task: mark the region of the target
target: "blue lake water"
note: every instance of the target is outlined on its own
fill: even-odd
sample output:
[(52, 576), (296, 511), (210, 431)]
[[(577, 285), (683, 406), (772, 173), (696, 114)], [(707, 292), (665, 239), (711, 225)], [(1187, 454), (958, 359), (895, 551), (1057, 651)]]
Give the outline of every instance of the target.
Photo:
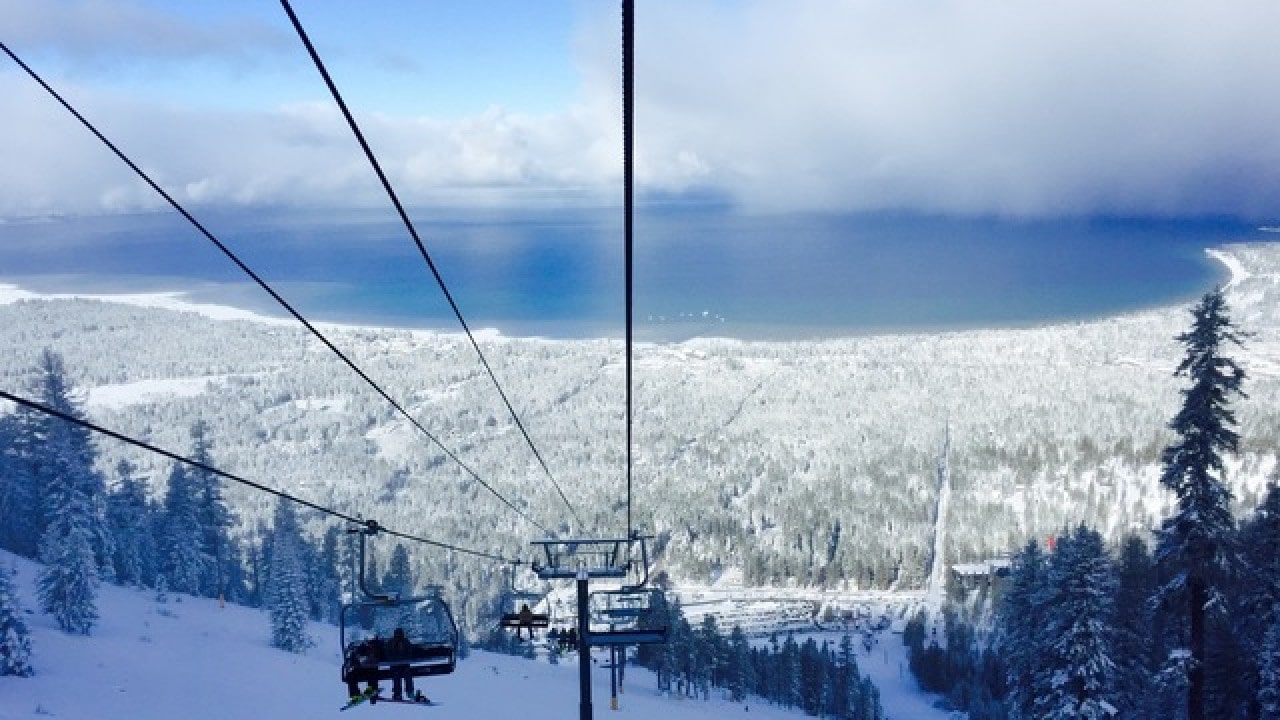
[[(744, 215), (717, 208), (687, 207), (641, 210), (635, 221), (635, 315), (638, 338), (668, 340), (707, 335), (760, 339), (831, 337), (891, 331), (1030, 325), (1088, 318), (1189, 299), (1222, 281), (1225, 271), (1206, 257), (1203, 249), (1228, 242), (1268, 240), (1253, 227), (1229, 221), (1133, 221), (1113, 220), (1030, 222), (900, 216)], [(469, 324), (511, 334), (562, 337), (621, 336), (624, 325), (623, 265), (620, 210), (604, 209), (492, 211), (472, 209), (413, 212), (419, 232)], [(363, 211), (208, 211), (195, 213), (212, 232), (310, 319), (377, 325), (458, 329), (457, 322), (413, 243), (392, 212)], [(94, 291), (186, 290), (197, 300), (223, 303), (272, 314), (284, 314), (268, 296), (178, 215), (158, 213), (0, 224), (0, 280), (38, 291)]]

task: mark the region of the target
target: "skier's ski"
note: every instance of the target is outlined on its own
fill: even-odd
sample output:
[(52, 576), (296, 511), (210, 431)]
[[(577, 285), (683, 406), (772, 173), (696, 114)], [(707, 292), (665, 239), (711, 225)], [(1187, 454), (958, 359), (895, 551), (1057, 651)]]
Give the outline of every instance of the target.
[(394, 703), (427, 706), (439, 706), (440, 704), (420, 694), (413, 698), (396, 699), (378, 694), (373, 695), (363, 694), (339, 709), (343, 711), (362, 704), (367, 701), (371, 704), (384, 703)]
[(386, 702), (416, 705), (431, 706), (437, 706), (441, 704), (433, 701), (423, 695), (419, 694), (415, 697), (407, 697), (399, 700), (380, 696), (377, 699), (378, 702)]
[(362, 704), (366, 702), (375, 703), (383, 698), (379, 697), (376, 692), (365, 692), (353, 697), (347, 704), (340, 708), (340, 711), (344, 711)]

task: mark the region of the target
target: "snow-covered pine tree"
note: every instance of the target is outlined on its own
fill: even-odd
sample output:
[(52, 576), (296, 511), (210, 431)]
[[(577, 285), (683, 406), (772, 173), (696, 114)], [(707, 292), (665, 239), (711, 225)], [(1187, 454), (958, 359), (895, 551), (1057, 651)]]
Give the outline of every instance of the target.
[(884, 711), (881, 702), (879, 690), (869, 677), (863, 677), (862, 682), (862, 688), (861, 695), (862, 701), (861, 714), (853, 716), (861, 720), (884, 720)]
[(407, 548), (402, 543), (396, 543), (393, 550), (380, 586), (381, 592), (407, 597), (413, 595), (414, 580)]
[(341, 539), (342, 532), (337, 526), (329, 526), (324, 534), (317, 560), (310, 569), (309, 581), (313, 619), (336, 623), (341, 609), (342, 582), (340, 572), (342, 562)]
[(800, 668), (800, 647), (796, 641), (793, 633), (789, 632), (783, 642), (779, 656), (778, 669), (781, 696), (780, 701), (784, 707), (797, 707), (801, 705), (803, 691)]
[[(112, 579), (113, 571), (111, 559), (113, 542), (105, 518), (106, 485), (103, 476), (95, 468), (97, 452), (88, 429), (55, 417), (41, 414), (34, 419), (37, 442), (33, 458), (35, 486), (42, 489), (45, 506), (44, 519), (51, 524), (56, 514), (72, 493), (79, 493), (84, 499), (84, 515), (79, 521), (88, 537), (95, 568), (104, 579)], [(84, 418), (84, 414), (76, 398), (62, 358), (57, 352), (47, 349), (42, 353), (37, 369), (38, 398), (46, 405), (74, 418)], [(48, 529), (42, 529), (42, 538)]]
[(1244, 395), (1241, 387), (1246, 374), (1226, 352), (1228, 344), (1241, 345), (1243, 334), (1230, 319), (1221, 288), (1208, 292), (1192, 310), (1193, 328), (1177, 337), (1187, 350), (1174, 375), (1188, 377), (1191, 386), (1182, 390), (1183, 404), (1169, 425), (1178, 438), (1163, 451), (1161, 482), (1177, 495), (1177, 510), (1161, 527), (1156, 558), (1166, 577), (1173, 578), (1160, 590), (1162, 597), (1183, 597), (1186, 601), (1190, 660), (1188, 669), (1187, 720), (1205, 720), (1206, 611), (1210, 604), (1220, 604), (1220, 583), (1233, 561), (1232, 541), (1235, 528), (1230, 509), (1232, 496), (1224, 481), (1223, 453), (1235, 453), (1239, 441), (1235, 416), (1228, 404), (1233, 395)]
[(687, 643), (688, 624), (683, 615), (678, 598), (667, 599), (666, 594), (657, 594), (655, 598), (655, 605), (653, 611), (655, 622), (670, 629), (667, 643), (652, 645), (642, 645), (637, 648), (636, 655), (638, 663), (654, 672), (659, 691), (671, 691), (675, 675), (678, 671), (681, 646)]
[(122, 584), (148, 588), (154, 584), (158, 562), (158, 557), (154, 530), (156, 523), (153, 517), (154, 510), (148, 499), (145, 483), (136, 477), (134, 466), (122, 459), (117, 465), (118, 485), (107, 497), (107, 519), (114, 541), (113, 565), (116, 581)]
[(69, 633), (89, 635), (98, 618), (96, 604), (98, 573), (94, 555), (90, 527), (91, 508), (83, 493), (73, 488), (62, 494), (62, 504), (53, 508), (53, 515), (41, 539), (39, 557), (45, 566), (39, 575), (38, 587), (42, 610), (53, 615), (60, 628)]
[(306, 569), (304, 565), (303, 538), (292, 502), (281, 497), (277, 502), (270, 542), (271, 546), (265, 599), (270, 618), (272, 646), (294, 653), (302, 653), (314, 644), (307, 632), (308, 619), (310, 614)]
[(26, 557), (35, 558), (37, 551), (37, 544), (45, 523), (43, 501), (32, 472), (32, 453), (37, 444), (34, 429), (35, 412), (23, 406), (0, 417), (0, 547)]
[(267, 574), (267, 532), (260, 521), (253, 537), (248, 539), (244, 554), (247, 591), (245, 602), (252, 607), (263, 607), (265, 603), (265, 589)]
[(1036, 717), (1035, 700), (1039, 693), (1042, 674), (1045, 611), (1044, 602), (1046, 562), (1038, 544), (1033, 538), (1014, 559), (1011, 582), (1000, 609), (996, 638), (996, 643), (1004, 660), (1010, 720), (1031, 720)]
[[(228, 574), (226, 580), (226, 592), (225, 597), (228, 602), (234, 602), (247, 605), (251, 594), (249, 587), (249, 570), (246, 563), (246, 555), (243, 549), (242, 541), (235, 538), (228, 538), (228, 554), (230, 559), (228, 563)], [(336, 607), (333, 621), (337, 622)]]
[(1242, 566), (1247, 569), (1247, 575), (1236, 585), (1231, 616), (1236, 628), (1236, 633), (1250, 658), (1260, 655), (1262, 641), (1271, 627), (1280, 620), (1280, 557), (1275, 550), (1280, 544), (1280, 487), (1273, 483), (1268, 486), (1263, 502), (1242, 525), (1239, 534), (1239, 544)]
[(693, 635), (692, 652), (691, 682), (704, 699), (708, 699), (719, 654), (718, 648), (722, 641), (714, 615), (707, 614)]
[[(52, 614), (65, 632), (88, 634), (97, 620), (96, 595), (99, 575), (111, 576), (110, 561), (111, 546), (110, 535), (105, 523), (105, 483), (94, 467), (96, 454), (86, 429), (55, 417), (42, 415), (31, 420), (36, 447), (28, 448), (33, 484), (42, 494), (42, 527), (37, 549), (38, 557), (45, 565), (37, 581), (42, 610)], [(42, 403), (73, 417), (83, 417), (82, 412), (73, 398), (61, 357), (45, 349), (38, 367), (37, 391)]]
[(1156, 720), (1151, 711), (1155, 689), (1153, 678), (1156, 670), (1154, 643), (1154, 625), (1149, 600), (1156, 587), (1155, 569), (1147, 545), (1139, 536), (1129, 536), (1122, 544), (1117, 570), (1117, 587), (1114, 604), (1116, 611), (1115, 625), (1116, 705), (1119, 717)]
[(799, 696), (800, 706), (807, 714), (816, 716), (823, 712), (824, 688), (827, 682), (824, 659), (814, 638), (809, 637), (800, 646), (798, 657), (799, 669)]
[(19, 604), (13, 580), (14, 571), (0, 566), (0, 676), (31, 676), (34, 672), (30, 662), (31, 648), (29, 633), (21, 617)]
[(743, 702), (749, 689), (754, 685), (751, 678), (750, 646), (749, 641), (740, 625), (735, 624), (731, 630), (728, 642), (729, 647), (726, 670), (727, 684), (730, 694), (730, 699), (736, 702)]
[(1050, 561), (1047, 579), (1045, 642), (1042, 646), (1045, 655), (1047, 679), (1045, 690), (1037, 699), (1038, 716), (1047, 720), (1106, 720), (1115, 716), (1114, 674), (1114, 599), (1116, 580), (1109, 556), (1098, 533), (1080, 525), (1070, 536), (1060, 539)]
[(836, 718), (850, 718), (861, 704), (861, 680), (856, 661), (852, 636), (847, 632), (841, 637), (836, 654), (836, 659), (833, 671), (833, 704), (831, 715)]
[(166, 577), (170, 591), (200, 595), (203, 581), (207, 576), (207, 558), (202, 550), (203, 532), (199, 519), (196, 490), (187, 469), (183, 465), (175, 464), (171, 471), (164, 500), (162, 529), (159, 541), (162, 571)]
[[(200, 550), (203, 557), (203, 574), (200, 586), (200, 593), (209, 597), (226, 597), (228, 593), (228, 579), (234, 572), (230, 564), (239, 562), (239, 558), (234, 555), (228, 533), (234, 519), (223, 499), (222, 478), (209, 471), (192, 466), (187, 471), (195, 500), (195, 514), (200, 534)], [(198, 419), (192, 425), (190, 431), (192, 442), (191, 459), (210, 467), (216, 466), (212, 455), (212, 441), (209, 436), (207, 423)]]

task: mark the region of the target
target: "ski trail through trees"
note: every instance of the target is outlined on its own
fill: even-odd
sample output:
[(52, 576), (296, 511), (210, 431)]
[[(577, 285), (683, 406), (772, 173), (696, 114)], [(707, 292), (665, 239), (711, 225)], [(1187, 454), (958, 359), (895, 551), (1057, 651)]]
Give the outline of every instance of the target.
[(948, 423), (946, 430), (943, 447), (937, 463), (938, 493), (936, 503), (932, 548), (926, 602), (932, 617), (930, 625), (935, 625), (941, 617), (940, 613), (945, 597), (946, 573), (945, 551), (947, 543), (947, 528), (946, 521), (949, 511), (951, 496), (951, 476), (949, 459), (951, 440), (950, 427)]

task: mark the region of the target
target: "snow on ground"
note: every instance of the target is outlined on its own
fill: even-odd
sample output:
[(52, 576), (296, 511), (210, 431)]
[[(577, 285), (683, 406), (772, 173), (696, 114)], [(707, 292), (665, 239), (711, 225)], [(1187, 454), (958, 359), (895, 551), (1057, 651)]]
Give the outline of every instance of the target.
[(41, 296), (34, 293), (24, 290), (17, 286), (9, 284), (0, 284), (0, 305), (11, 304), (22, 300), (35, 299)]
[[(220, 720), (226, 718), (389, 718), (428, 717), (432, 720), (489, 718), (558, 719), (578, 716), (578, 668), (572, 658), (558, 665), (475, 651), (452, 675), (418, 680), (418, 687), (440, 705), (428, 707), (387, 704), (338, 712), (347, 692), (339, 677), (336, 628), (313, 624), (311, 630), (320, 644), (302, 657), (269, 648), (267, 614), (256, 610), (173, 594), (164, 602), (156, 602), (154, 593), (103, 585), (98, 604), (101, 621), (92, 636), (70, 636), (58, 630), (51, 617), (31, 611), (24, 616), (32, 635), (34, 678), (0, 677), (0, 720), (53, 717), (62, 720)], [(679, 720), (732, 717), (799, 720), (804, 714), (771, 706), (762, 701), (739, 705), (714, 696), (709, 702), (660, 696), (652, 674), (639, 668), (628, 668), (619, 711), (610, 711), (608, 674), (601, 669), (592, 673), (595, 717), (628, 717)], [(880, 687), (888, 716), (894, 720), (939, 720), (948, 717), (921, 695), (907, 672), (898, 635), (882, 634), (882, 645), (859, 659)], [(17, 566), (20, 603), (28, 612), (37, 607), (35, 580), (39, 566), (0, 551), (0, 566)]]
[(154, 308), (196, 313), (214, 320), (247, 320), (267, 324), (295, 326), (297, 322), (291, 318), (272, 317), (229, 306), (196, 302), (186, 299), (186, 293), (173, 292), (108, 294), (66, 293), (35, 294), (10, 284), (0, 284), (0, 305), (8, 304), (27, 299), (64, 299), (79, 298), (124, 304), (147, 308)]
[[(879, 690), (887, 720), (962, 720), (966, 714), (942, 709), (935, 704), (941, 700), (938, 696), (926, 693), (921, 689), (908, 668), (907, 651), (899, 632), (880, 631), (873, 635), (874, 643), (870, 650), (865, 649), (861, 635), (855, 632), (853, 637), (858, 667), (863, 676), (869, 677)], [(833, 647), (838, 647), (844, 633), (824, 633), (795, 634), (795, 642), (803, 644), (810, 636), (820, 645), (824, 640)]]
[(880, 691), (882, 704), (888, 720), (947, 720), (955, 715), (936, 706), (938, 697), (922, 691), (908, 667), (906, 649), (899, 634), (880, 633), (878, 644), (869, 653), (859, 652), (858, 657), (859, 668), (863, 675), (869, 677)]
[(1207, 249), (1205, 254), (1227, 267), (1231, 277), (1224, 288), (1229, 290), (1238, 286), (1252, 275), (1246, 268), (1243, 262), (1236, 256), (1219, 249)]
[(198, 396), (206, 392), (211, 383), (217, 384), (222, 382), (226, 376), (206, 376), (200, 377), (150, 379), (133, 382), (100, 386), (89, 389), (86, 404), (91, 408), (101, 408), (118, 409), (126, 406), (174, 398), (182, 398)]
[(951, 477), (949, 465), (950, 431), (948, 427), (945, 449), (941, 460), (943, 464), (938, 470), (938, 496), (935, 508), (934, 534), (930, 574), (928, 578), (926, 600), (930, 613), (931, 629), (936, 629), (946, 597), (948, 535), (947, 531), (952, 492)]

